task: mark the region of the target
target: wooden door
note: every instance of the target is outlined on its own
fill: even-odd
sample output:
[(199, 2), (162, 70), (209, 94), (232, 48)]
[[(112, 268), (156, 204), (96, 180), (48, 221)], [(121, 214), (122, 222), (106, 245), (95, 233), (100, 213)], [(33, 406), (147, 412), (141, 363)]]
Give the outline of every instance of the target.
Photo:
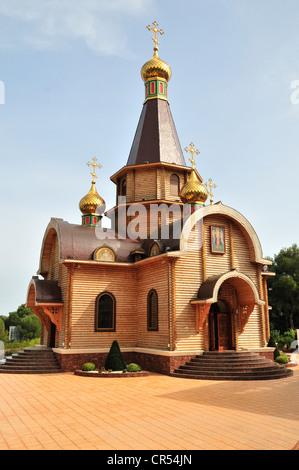
[(56, 329), (56, 325), (52, 322), (51, 323), (50, 330), (49, 347), (54, 348), (55, 346)]
[(226, 350), (230, 349), (230, 340), (229, 319), (229, 315), (226, 313), (219, 313), (218, 315), (217, 313), (218, 337), (218, 350)]

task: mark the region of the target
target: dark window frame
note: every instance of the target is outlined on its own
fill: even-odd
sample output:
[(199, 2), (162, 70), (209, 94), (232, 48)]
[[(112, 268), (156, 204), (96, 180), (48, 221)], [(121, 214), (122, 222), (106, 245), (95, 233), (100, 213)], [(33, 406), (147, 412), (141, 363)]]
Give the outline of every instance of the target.
[[(151, 289), (148, 294), (147, 299), (147, 330), (150, 331), (159, 331), (159, 307), (158, 294), (156, 290), (155, 289)], [(156, 312), (153, 312), (152, 297), (155, 296), (156, 302)], [(156, 320), (153, 321), (153, 315), (156, 315)]]
[[(95, 331), (98, 332), (111, 332), (116, 331), (116, 300), (114, 295), (110, 292), (104, 291), (99, 294), (96, 299), (95, 306)], [(99, 305), (100, 299), (105, 296), (109, 296), (111, 298), (112, 302), (112, 327), (107, 328), (99, 327), (99, 316), (100, 314), (99, 309)]]

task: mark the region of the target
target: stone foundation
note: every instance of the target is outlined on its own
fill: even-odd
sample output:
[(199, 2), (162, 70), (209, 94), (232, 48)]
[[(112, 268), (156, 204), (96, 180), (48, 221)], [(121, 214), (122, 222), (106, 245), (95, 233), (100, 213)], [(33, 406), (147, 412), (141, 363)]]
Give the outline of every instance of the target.
[[(154, 351), (147, 350), (144, 352), (140, 350), (130, 351), (122, 351), (122, 353), (124, 360), (127, 364), (131, 363), (135, 363), (141, 366), (142, 370), (168, 375), (190, 360), (198, 355), (202, 354), (203, 351), (194, 352), (194, 354), (190, 353), (183, 353), (153, 350)], [(87, 362), (91, 362), (95, 364), (97, 368), (104, 367), (106, 358), (109, 351), (101, 352), (87, 352), (86, 350), (77, 353), (72, 350), (60, 350), (57, 348), (53, 348), (63, 372), (74, 372), (81, 369), (83, 364)], [(273, 352), (275, 348), (266, 348), (263, 350), (262, 348), (257, 350), (250, 350), (268, 359), (274, 360)]]
[[(182, 365), (191, 360), (191, 358), (196, 356), (196, 354), (190, 355), (168, 355), (167, 353), (161, 354), (147, 352), (147, 353), (133, 351), (131, 352), (121, 352), (124, 360), (127, 364), (131, 363), (135, 363), (141, 366), (142, 370), (165, 374), (169, 374), (181, 365)], [(54, 349), (61, 368), (63, 372), (74, 372), (81, 369), (83, 364), (87, 362), (91, 362), (95, 364), (97, 368), (104, 367), (108, 352), (82, 352), (78, 353), (62, 351), (61, 352), (57, 349)]]

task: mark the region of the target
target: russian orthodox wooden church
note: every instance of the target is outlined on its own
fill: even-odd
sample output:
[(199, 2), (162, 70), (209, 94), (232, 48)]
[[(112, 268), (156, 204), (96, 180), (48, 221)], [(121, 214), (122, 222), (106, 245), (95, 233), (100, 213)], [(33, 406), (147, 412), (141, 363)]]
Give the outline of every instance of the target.
[[(88, 361), (102, 365), (113, 341), (117, 340), (126, 360), (139, 363), (146, 370), (169, 373), (192, 358), (208, 351), (248, 351), (272, 357), (273, 349), (267, 348), (269, 337), (269, 323), (266, 279), (272, 274), (266, 269), (270, 262), (264, 258), (258, 236), (250, 223), (240, 212), (219, 202), (214, 203), (212, 179), (206, 185), (195, 167), (195, 156), (198, 152), (192, 143), (185, 150), (190, 159), (191, 167), (186, 164), (170, 109), (167, 90), (171, 74), (171, 67), (159, 57), (157, 33), (162, 33), (153, 22), (154, 56), (142, 66), (141, 75), (145, 88), (145, 100), (127, 163), (110, 178), (116, 187), (117, 205), (106, 212), (104, 199), (98, 194), (95, 181), (98, 164), (96, 159), (88, 163), (93, 167), (91, 189), (81, 200), (79, 206), (82, 213), (82, 223), (77, 225), (58, 218), (51, 218), (42, 243), (39, 268), (28, 287), (27, 304), (41, 320), (42, 326), (41, 344), (52, 347), (64, 371), (72, 371)], [(111, 229), (102, 228), (102, 217), (111, 219)]]

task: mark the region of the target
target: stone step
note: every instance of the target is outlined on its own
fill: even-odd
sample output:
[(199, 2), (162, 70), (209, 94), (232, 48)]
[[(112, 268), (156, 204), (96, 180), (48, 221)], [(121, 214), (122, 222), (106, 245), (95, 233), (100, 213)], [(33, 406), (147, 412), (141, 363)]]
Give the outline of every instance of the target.
[(53, 370), (45, 369), (25, 369), (19, 370), (14, 368), (10, 369), (9, 368), (5, 369), (1, 369), (0, 367), (0, 375), (1, 373), (16, 374), (47, 374), (56, 373), (60, 373), (63, 371), (60, 369)]
[(6, 360), (7, 363), (12, 364), (24, 364), (33, 362), (34, 363), (38, 363), (38, 364), (42, 362), (42, 363), (53, 364), (58, 364), (58, 360), (55, 358), (53, 358), (51, 357), (43, 359), (45, 358), (37, 359), (38, 358), (13, 357), (13, 358), (7, 357)]
[(0, 365), (0, 373), (53, 373), (62, 372), (60, 365), (55, 354), (51, 348), (26, 348), (26, 349), (6, 358), (5, 363)]
[(207, 380), (217, 380), (221, 381), (228, 380), (235, 381), (240, 380), (238, 381), (257, 380), (271, 380), (285, 378), (289, 377), (293, 375), (293, 371), (289, 370), (281, 371), (281, 374), (263, 375), (258, 375), (254, 374), (250, 375), (246, 374), (242, 375), (234, 375), (232, 374), (228, 375), (224, 375), (220, 377), (217, 375), (212, 376), (212, 375), (190, 375), (178, 373), (170, 373), (170, 376), (180, 378), (188, 379)]
[(235, 364), (260, 364), (268, 361), (270, 361), (265, 358), (259, 357), (261, 358), (250, 358), (250, 357), (242, 359), (237, 358), (227, 359), (206, 358), (202, 357), (191, 358), (190, 362), (198, 364), (212, 364), (210, 365), (217, 364), (228, 364), (226, 363)]
[(258, 353), (249, 351), (240, 351), (228, 350), (226, 351), (204, 351), (202, 355), (205, 356), (217, 356), (228, 357), (232, 356), (237, 357), (250, 356), (254, 356), (258, 357), (259, 355)]
[[(271, 367), (260, 369), (256, 368), (246, 369), (247, 370), (242, 369), (238, 369), (232, 368), (225, 370), (199, 370), (185, 369), (181, 368), (174, 371), (176, 372), (185, 374), (208, 375), (214, 375), (221, 376), (230, 374), (235, 375), (253, 374), (258, 375), (280, 374), (282, 371), (282, 367), (273, 367), (269, 366)], [(283, 367), (283, 368), (285, 372), (285, 368)]]
[(193, 378), (211, 380), (262, 380), (287, 377), (293, 375), (293, 371), (289, 370), (269, 359), (263, 357), (256, 353), (241, 351), (240, 352), (232, 351), (216, 352), (205, 352), (202, 356), (197, 356), (175, 370), (169, 375), (184, 378)]
[(204, 364), (200, 366), (191, 364), (187, 364), (180, 366), (180, 370), (184, 370), (199, 371), (203, 370), (218, 371), (224, 371), (222, 370), (228, 371), (233, 370), (231, 371), (237, 370), (235, 371), (242, 370), (246, 371), (249, 370), (268, 370), (269, 368), (273, 368), (273, 363), (267, 363), (269, 364), (248, 365), (241, 364), (231, 365), (227, 364), (223, 366), (219, 366), (210, 367), (210, 365)]

